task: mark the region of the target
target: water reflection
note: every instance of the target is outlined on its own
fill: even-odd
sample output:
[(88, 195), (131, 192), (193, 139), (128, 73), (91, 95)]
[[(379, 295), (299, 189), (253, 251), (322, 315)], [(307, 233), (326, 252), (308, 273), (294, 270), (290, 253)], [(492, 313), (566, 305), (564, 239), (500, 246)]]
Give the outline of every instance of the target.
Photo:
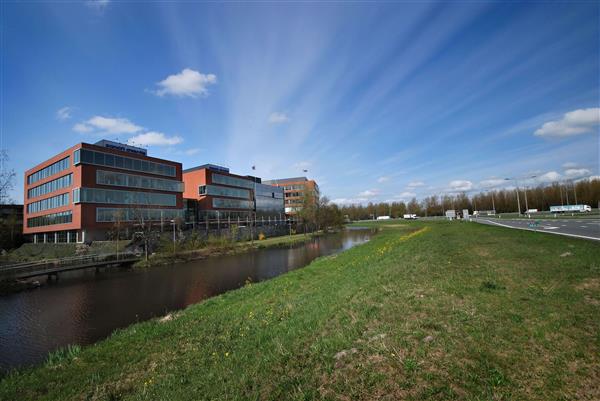
[(36, 290), (0, 297), (0, 370), (38, 362), (44, 359), (48, 352), (68, 344), (89, 344), (106, 337), (116, 329), (179, 309), (207, 298), (244, 285), (248, 279), (256, 283), (306, 265), (315, 258), (335, 253), (367, 241), (372, 235), (371, 230), (347, 230), (342, 233), (320, 237), (309, 242), (288, 248), (270, 248), (243, 254), (218, 257), (144, 270), (130, 270), (114, 269), (97, 273), (93, 269), (62, 274), (59, 281)]

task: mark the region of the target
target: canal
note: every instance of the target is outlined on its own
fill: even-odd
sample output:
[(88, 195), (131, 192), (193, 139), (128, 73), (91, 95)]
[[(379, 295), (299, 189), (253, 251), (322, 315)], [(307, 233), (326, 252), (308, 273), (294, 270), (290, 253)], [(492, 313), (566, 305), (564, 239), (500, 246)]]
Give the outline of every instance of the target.
[(107, 337), (116, 329), (177, 310), (211, 297), (242, 286), (248, 281), (259, 282), (307, 265), (315, 258), (339, 252), (368, 241), (375, 232), (367, 229), (348, 229), (338, 233), (317, 237), (305, 243), (283, 248), (266, 248), (241, 254), (215, 257), (167, 266), (154, 267), (147, 269), (126, 269), (114, 268), (96, 273), (94, 269), (62, 273), (59, 281), (49, 283), (37, 289), (0, 297), (0, 371), (38, 363), (44, 360), (49, 352), (69, 344), (87, 345)]

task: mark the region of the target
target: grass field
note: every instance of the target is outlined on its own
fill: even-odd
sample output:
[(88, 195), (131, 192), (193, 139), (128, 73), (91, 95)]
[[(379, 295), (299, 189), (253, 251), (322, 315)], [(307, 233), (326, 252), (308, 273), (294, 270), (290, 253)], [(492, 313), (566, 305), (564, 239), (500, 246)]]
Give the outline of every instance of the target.
[(136, 324), (91, 347), (74, 347), (53, 354), (43, 366), (7, 375), (0, 383), (0, 400), (308, 400), (313, 399), (346, 400), (450, 399), (485, 400), (600, 400), (600, 247), (595, 242), (462, 222), (377, 223), (383, 231), (368, 243), (333, 256), (318, 259), (308, 267), (219, 296), (163, 318)]

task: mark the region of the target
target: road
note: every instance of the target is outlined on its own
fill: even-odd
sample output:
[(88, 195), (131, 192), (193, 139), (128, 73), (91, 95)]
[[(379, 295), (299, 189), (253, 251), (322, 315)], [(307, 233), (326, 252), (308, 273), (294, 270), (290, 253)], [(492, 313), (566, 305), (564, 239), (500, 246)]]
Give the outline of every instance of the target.
[[(477, 218), (472, 220), (480, 223), (501, 226), (518, 229), (534, 231), (595, 240), (600, 240), (600, 219), (566, 219), (554, 218), (525, 220), (527, 219), (501, 219)], [(539, 226), (531, 227), (530, 225), (535, 222), (539, 222)]]

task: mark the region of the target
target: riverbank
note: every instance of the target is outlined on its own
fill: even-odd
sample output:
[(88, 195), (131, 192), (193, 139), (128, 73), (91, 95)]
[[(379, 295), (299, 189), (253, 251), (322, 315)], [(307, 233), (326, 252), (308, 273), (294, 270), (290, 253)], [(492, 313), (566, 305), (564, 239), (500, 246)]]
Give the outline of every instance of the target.
[(334, 256), (320, 258), (308, 266), (260, 284), (252, 284), (158, 319), (133, 325), (94, 345), (81, 349), (74, 347), (52, 354), (45, 365), (8, 375), (0, 383), (0, 399), (39, 399), (58, 400), (91, 399), (165, 399), (188, 400), (211, 399), (354, 399), (597, 399), (600, 395), (600, 365), (597, 316), (600, 299), (600, 248), (593, 242), (461, 222), (392, 222), (373, 225), (384, 229), (368, 243)]
[(232, 255), (247, 252), (253, 249), (259, 249), (275, 247), (290, 246), (306, 242), (316, 237), (325, 234), (321, 231), (312, 233), (297, 234), (275, 237), (252, 241), (247, 240), (243, 241), (231, 242), (224, 238), (211, 243), (205, 244), (196, 249), (175, 250), (174, 252), (170, 250), (165, 250), (153, 254), (148, 260), (141, 260), (133, 265), (134, 267), (141, 268), (184, 262), (218, 256), (227, 255)]

